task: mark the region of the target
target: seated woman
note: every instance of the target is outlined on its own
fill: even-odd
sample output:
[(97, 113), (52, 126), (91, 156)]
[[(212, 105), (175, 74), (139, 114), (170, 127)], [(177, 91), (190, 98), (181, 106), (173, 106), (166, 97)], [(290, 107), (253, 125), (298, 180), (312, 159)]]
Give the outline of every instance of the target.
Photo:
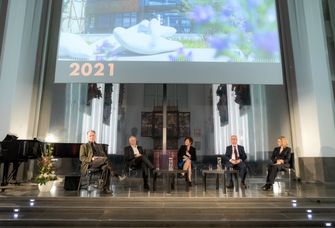
[(186, 137), (184, 140), (184, 145), (181, 146), (178, 151), (178, 167), (188, 171), (188, 174), (187, 179), (189, 183), (189, 186), (192, 186), (192, 162), (195, 162), (196, 160), (196, 149), (192, 146), (193, 142), (193, 139), (190, 137)]
[(291, 149), (288, 145), (288, 141), (287, 140), (284, 136), (280, 136), (277, 140), (277, 143), (278, 147), (274, 148), (274, 150), (271, 157), (271, 163), (270, 165), (269, 163), (267, 176), (266, 183), (262, 188), (262, 190), (266, 191), (271, 189), (278, 172), (290, 167)]

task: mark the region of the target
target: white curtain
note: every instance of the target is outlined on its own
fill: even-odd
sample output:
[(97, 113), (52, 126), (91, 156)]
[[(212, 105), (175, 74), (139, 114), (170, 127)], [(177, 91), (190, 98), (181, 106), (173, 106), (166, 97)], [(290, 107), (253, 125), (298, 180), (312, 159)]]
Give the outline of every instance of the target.
[(215, 94), (219, 85), (213, 85), (213, 106), (214, 132), (215, 154), (224, 154), (226, 146), (230, 145), (230, 135), (237, 135), (239, 144), (244, 146), (250, 160), (255, 160), (264, 159), (265, 154), (264, 153), (268, 147), (267, 143), (268, 141), (266, 131), (267, 133), (267, 116), (266, 107), (264, 86), (258, 85), (251, 85), (250, 90), (251, 106), (244, 106), (240, 111), (239, 105), (234, 101), (235, 95), (232, 89), (232, 85), (227, 85), (228, 122), (225, 126), (220, 126), (220, 119), (219, 112), (217, 108), (217, 104), (220, 98)]

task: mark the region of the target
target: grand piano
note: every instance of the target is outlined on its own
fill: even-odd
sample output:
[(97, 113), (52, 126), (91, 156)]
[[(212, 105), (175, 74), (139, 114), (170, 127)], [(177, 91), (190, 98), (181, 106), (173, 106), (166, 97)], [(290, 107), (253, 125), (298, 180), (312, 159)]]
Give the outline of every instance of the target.
[[(80, 147), (83, 143), (47, 143), (40, 141), (36, 139), (31, 140), (27, 140), (17, 139), (17, 137), (7, 136), (0, 144), (0, 163), (3, 163), (2, 178), (1, 186), (7, 185), (11, 181), (16, 183), (16, 179), (20, 165), (28, 160), (37, 159), (41, 156), (42, 151), (45, 149), (47, 144), (53, 147), (53, 157), (54, 155), (57, 170), (57, 174), (69, 174), (78, 173), (80, 169), (79, 155)], [(8, 173), (10, 163), (14, 164), (13, 165), (12, 173)], [(108, 144), (102, 144), (106, 153), (107, 153), (108, 149)]]
[[(18, 140), (16, 136), (7, 135), (5, 139), (0, 143), (0, 162), (3, 163), (2, 178), (1, 186), (7, 185), (9, 181), (14, 180), (12, 181), (16, 182), (17, 173), (21, 163), (29, 160), (30, 159), (35, 159), (41, 156), (41, 154), (43, 147), (42, 143), (36, 139), (30, 140)], [(14, 164), (13, 165), (12, 173), (8, 173), (10, 163)]]

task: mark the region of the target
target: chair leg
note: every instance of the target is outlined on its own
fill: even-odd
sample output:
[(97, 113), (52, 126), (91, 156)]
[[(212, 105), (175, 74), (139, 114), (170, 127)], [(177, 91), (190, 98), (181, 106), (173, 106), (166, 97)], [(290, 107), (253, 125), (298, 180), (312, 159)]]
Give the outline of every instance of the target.
[(82, 180), (82, 176), (81, 174), (79, 181), (77, 191), (79, 192), (81, 188)]
[(196, 186), (197, 182), (197, 171), (196, 166), (193, 170), (194, 178), (194, 183)]
[(88, 187), (89, 187), (91, 183), (92, 175), (93, 174), (89, 173), (87, 174), (88, 178)]

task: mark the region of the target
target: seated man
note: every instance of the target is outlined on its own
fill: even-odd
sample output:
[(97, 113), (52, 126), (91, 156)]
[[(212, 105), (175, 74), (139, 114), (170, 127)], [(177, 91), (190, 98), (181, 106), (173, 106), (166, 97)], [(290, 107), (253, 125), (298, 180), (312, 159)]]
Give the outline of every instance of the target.
[(278, 147), (275, 147), (272, 154), (271, 158), (271, 162), (268, 166), (268, 171), (266, 180), (266, 184), (261, 189), (265, 191), (273, 189), (272, 188), (272, 186), (277, 175), (278, 171), (284, 170), (290, 167), (291, 149), (288, 145), (288, 142), (286, 138), (287, 137), (281, 136), (277, 139), (277, 143)]
[(138, 168), (142, 169), (142, 172), (144, 184), (144, 188), (145, 190), (149, 190), (148, 177), (148, 168), (153, 171), (154, 167), (153, 164), (152, 164), (144, 153), (142, 147), (137, 145), (137, 140), (135, 136), (130, 136), (129, 139), (129, 146), (124, 147), (124, 156), (127, 168), (128, 167)]
[[(246, 158), (247, 160), (247, 156), (246, 154), (243, 146), (237, 144), (237, 136), (232, 134), (231, 139), (231, 145), (226, 147), (226, 152), (224, 156), (225, 166), (229, 169), (231, 168), (239, 170), (240, 177), (241, 179), (241, 187), (246, 189), (245, 180), (247, 173), (247, 168), (245, 162)], [(227, 177), (228, 183), (227, 188), (233, 188), (232, 175), (228, 175), (228, 179)]]
[(82, 174), (86, 175), (89, 168), (101, 168), (102, 170), (103, 192), (107, 194), (113, 193), (109, 188), (110, 182), (110, 178), (111, 174), (116, 177), (121, 181), (125, 178), (120, 176), (115, 172), (113, 170), (111, 161), (108, 158), (106, 154), (103, 149), (102, 145), (96, 143), (96, 134), (94, 130), (89, 130), (87, 134), (88, 143), (81, 145), (80, 150), (81, 172)]

